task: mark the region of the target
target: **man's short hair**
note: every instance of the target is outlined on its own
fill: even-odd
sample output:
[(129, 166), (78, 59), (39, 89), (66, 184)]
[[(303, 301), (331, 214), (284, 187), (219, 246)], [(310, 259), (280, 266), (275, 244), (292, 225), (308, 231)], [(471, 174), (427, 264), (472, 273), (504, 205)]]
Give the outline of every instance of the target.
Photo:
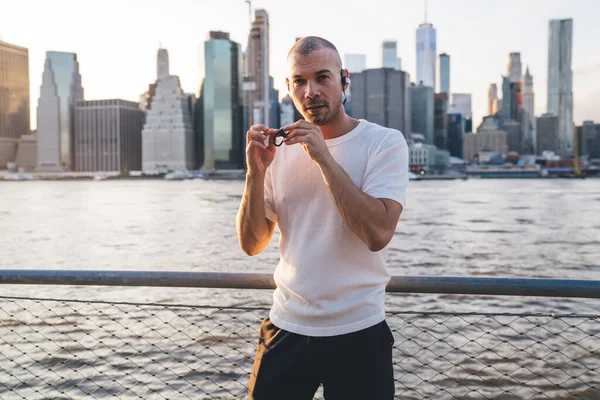
[(293, 45), (288, 54), (288, 61), (293, 54), (298, 54), (302, 56), (307, 56), (314, 51), (324, 49), (322, 48), (330, 49), (334, 52), (341, 66), (342, 64), (341, 58), (337, 49), (334, 44), (327, 40), (320, 37), (312, 36), (308, 36), (300, 39)]

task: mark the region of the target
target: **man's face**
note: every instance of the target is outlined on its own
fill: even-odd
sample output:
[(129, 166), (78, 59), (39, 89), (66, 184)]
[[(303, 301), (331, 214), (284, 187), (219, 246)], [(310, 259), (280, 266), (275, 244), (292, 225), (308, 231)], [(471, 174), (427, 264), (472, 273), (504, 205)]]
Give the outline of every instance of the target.
[(326, 48), (313, 51), (307, 56), (296, 54), (291, 55), (288, 61), (288, 77), (285, 82), (297, 108), (306, 120), (317, 125), (325, 125), (335, 119), (341, 110), (342, 104), (341, 66), (339, 60), (332, 50)]

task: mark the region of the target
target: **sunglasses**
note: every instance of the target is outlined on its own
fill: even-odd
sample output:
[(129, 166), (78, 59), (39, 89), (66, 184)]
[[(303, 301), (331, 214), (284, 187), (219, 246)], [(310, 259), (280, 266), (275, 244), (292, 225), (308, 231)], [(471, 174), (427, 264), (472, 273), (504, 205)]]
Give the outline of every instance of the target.
[(274, 138), (274, 144), (276, 147), (280, 147), (283, 143), (284, 139), (287, 137), (287, 133), (281, 129), (277, 132), (277, 133)]

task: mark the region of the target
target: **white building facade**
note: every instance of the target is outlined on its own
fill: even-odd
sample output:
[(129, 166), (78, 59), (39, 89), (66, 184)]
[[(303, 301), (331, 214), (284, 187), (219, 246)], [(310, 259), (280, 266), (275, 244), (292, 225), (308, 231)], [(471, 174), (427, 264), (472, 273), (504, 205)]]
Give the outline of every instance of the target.
[(195, 163), (194, 148), (194, 135), (191, 110), (188, 104), (188, 98), (181, 88), (178, 76), (169, 75), (168, 59), (164, 64), (166, 49), (160, 49), (158, 59), (158, 78), (156, 90), (151, 106), (146, 115), (146, 122), (142, 131), (142, 171), (172, 171), (193, 169)]
[(72, 53), (56, 52), (49, 51), (47, 53), (38, 103), (37, 116), (37, 165), (36, 170), (53, 172), (70, 170), (74, 169), (73, 122), (74, 108), (76, 103), (84, 98), (84, 93), (76, 54)]

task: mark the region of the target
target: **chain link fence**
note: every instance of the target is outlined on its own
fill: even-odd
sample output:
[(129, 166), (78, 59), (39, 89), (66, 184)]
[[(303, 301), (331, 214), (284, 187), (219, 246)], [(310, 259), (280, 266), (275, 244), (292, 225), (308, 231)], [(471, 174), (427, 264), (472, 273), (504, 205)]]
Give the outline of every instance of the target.
[[(47, 299), (1, 296), (0, 301), (0, 398), (5, 399), (242, 399), (247, 398), (247, 382), (251, 371), (260, 323), (269, 313), (266, 308), (125, 303)], [(397, 399), (600, 399), (600, 318), (596, 315), (532, 315), (524, 314), (388, 312), (388, 322), (396, 338), (393, 350)]]

